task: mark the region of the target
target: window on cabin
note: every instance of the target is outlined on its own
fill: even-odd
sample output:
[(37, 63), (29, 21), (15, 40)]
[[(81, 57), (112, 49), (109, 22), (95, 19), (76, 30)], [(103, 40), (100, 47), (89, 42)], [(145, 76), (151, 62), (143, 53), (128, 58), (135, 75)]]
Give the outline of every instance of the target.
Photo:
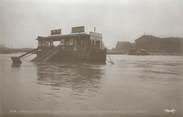
[(100, 41), (98, 40), (97, 39), (95, 47), (98, 48), (100, 48)]
[(60, 42), (60, 45), (64, 45), (64, 41), (63, 38)]
[(59, 46), (60, 45), (60, 41), (54, 41), (53, 44), (55, 47)]
[(74, 42), (73, 39), (70, 39), (69, 41), (69, 45), (72, 46), (73, 46)]

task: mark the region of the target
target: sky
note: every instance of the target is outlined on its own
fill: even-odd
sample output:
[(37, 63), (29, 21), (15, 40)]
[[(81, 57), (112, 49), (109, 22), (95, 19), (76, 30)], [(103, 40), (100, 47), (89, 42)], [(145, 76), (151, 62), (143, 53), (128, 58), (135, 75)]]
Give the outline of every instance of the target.
[(67, 34), (71, 32), (71, 26), (85, 26), (86, 32), (92, 31), (96, 26), (96, 32), (99, 32), (103, 34), (103, 39), (104, 43), (107, 48), (112, 48), (116, 46), (117, 41), (128, 41), (132, 42), (139, 37), (145, 34), (157, 36), (162, 37), (183, 37), (183, 0), (0, 0), (0, 44), (4, 44), (9, 47), (23, 48), (36, 47), (37, 45), (36, 40), (37, 36), (45, 36), (49, 35), (51, 29), (62, 29), (62, 34)]

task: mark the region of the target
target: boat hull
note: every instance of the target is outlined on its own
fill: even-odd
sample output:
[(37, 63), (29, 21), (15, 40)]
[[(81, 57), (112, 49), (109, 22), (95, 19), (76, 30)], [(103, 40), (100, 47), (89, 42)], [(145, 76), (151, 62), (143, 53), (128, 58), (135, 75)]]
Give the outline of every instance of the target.
[[(104, 48), (103, 50), (99, 49), (94, 49), (86, 51), (82, 50), (78, 51), (68, 50), (59, 50), (54, 56), (50, 57), (51, 58), (45, 61), (53, 62), (59, 62), (66, 63), (64, 62), (74, 63), (81, 62), (88, 63), (105, 64), (106, 62), (106, 51)], [(47, 57), (43, 57), (41, 56), (45, 56), (46, 52), (49, 55), (48, 51), (50, 51), (45, 49), (41, 51), (38, 51), (37, 56), (37, 60), (36, 59), (33, 61), (37, 61), (39, 62), (44, 61), (44, 59)], [(41, 57), (43, 58), (41, 59), (38, 58), (42, 58)]]

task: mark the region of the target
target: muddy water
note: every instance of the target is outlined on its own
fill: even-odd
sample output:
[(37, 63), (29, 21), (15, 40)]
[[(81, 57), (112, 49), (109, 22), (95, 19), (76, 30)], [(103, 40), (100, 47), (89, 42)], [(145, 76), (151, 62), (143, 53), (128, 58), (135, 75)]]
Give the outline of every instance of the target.
[(32, 113), (36, 115), (42, 113), (48, 113), (46, 114), (56, 113), (60, 115), (77, 115), (79, 116), (83, 114), (88, 115), (99, 115), (103, 116), (112, 115), (144, 115), (161, 116), (165, 115), (176, 116), (180, 116), (182, 107), (182, 84), (183, 58), (179, 56), (144, 56), (110, 55), (115, 64), (98, 65), (84, 64), (75, 64), (43, 63), (33, 63), (28, 61), (32, 58), (23, 59), (23, 64), (19, 67), (12, 66), (9, 57), (12, 55), (0, 55), (0, 90), (1, 108), (0, 112), (15, 114), (18, 113), (23, 113), (28, 115)]

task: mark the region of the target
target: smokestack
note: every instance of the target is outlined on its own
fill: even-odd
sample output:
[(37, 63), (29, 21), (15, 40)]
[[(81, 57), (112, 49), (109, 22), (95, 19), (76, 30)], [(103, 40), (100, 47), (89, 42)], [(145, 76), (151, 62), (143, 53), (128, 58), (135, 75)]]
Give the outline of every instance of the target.
[(94, 33), (96, 31), (96, 27), (94, 27)]

